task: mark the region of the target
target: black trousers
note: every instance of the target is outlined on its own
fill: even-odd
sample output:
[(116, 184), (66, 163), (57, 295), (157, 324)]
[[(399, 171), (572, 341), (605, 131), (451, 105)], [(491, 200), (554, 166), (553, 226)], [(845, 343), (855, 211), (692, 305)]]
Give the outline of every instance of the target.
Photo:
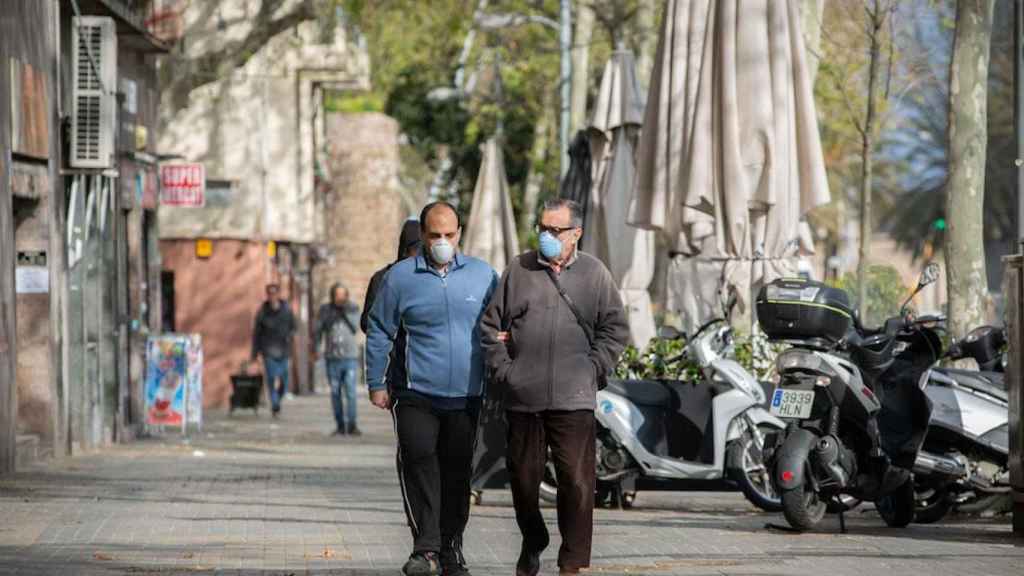
[(539, 491), (544, 475), (547, 452), (549, 448), (556, 471), (558, 487), (557, 502), (558, 524), (562, 540), (558, 562), (561, 569), (581, 569), (590, 566), (593, 528), (593, 515), (596, 481), (596, 423), (593, 411), (550, 411), (538, 413), (508, 412), (507, 467), (510, 475), (517, 522), (523, 537), (523, 547), (532, 552), (539, 552), (548, 546), (549, 536), (539, 504)]
[(408, 521), (414, 540), (414, 552), (454, 552), (460, 561), (462, 535), (469, 518), (472, 463), (479, 407), (473, 404), (465, 410), (439, 410), (431, 406), (430, 402), (400, 397), (393, 402), (392, 410), (398, 442), (397, 467)]

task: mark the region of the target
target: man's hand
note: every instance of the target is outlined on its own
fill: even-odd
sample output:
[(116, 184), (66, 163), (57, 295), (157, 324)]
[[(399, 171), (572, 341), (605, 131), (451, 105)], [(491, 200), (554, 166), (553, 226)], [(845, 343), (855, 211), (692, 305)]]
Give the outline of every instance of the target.
[(387, 390), (370, 391), (370, 400), (373, 405), (381, 409), (388, 410), (390, 407), (390, 397)]

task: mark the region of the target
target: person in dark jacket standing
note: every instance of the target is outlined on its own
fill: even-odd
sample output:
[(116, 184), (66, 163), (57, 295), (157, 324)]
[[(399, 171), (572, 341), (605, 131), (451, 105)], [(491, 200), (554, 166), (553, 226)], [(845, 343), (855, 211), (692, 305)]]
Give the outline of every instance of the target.
[(523, 538), (516, 576), (535, 576), (540, 571), (540, 555), (549, 543), (549, 535), (538, 502), (548, 448), (556, 469), (558, 489), (557, 510), (562, 542), (558, 562), (561, 574), (575, 574), (590, 564), (592, 540), (595, 475), (596, 423), (594, 413), (599, 380), (613, 370), (630, 334), (619, 292), (609, 271), (599, 260), (576, 249), (582, 233), (582, 214), (576, 202), (559, 198), (544, 204), (539, 226), (540, 248), (517, 257), (505, 272), (481, 323), (484, 347), (495, 382), (504, 385), (508, 426), (507, 457), (517, 521)]
[[(276, 284), (268, 284), (266, 288), (267, 300), (261, 307), (256, 316), (253, 334), (252, 359), (256, 360), (258, 356), (262, 356), (264, 364), (264, 375), (267, 382), (274, 418), (279, 415), (281, 408), (280, 402), (283, 395), (288, 389), (292, 340), (296, 329), (296, 321), (287, 303), (280, 298), (280, 287)], [(274, 386), (278, 381), (280, 386)]]
[[(385, 276), (371, 312), (366, 346), (367, 378), (372, 404), (383, 409), (391, 409), (398, 438), (399, 477), (408, 521), (414, 540), (414, 549), (402, 571), (408, 576), (470, 576), (462, 551), (462, 536), (468, 520), (473, 449), (483, 385), (484, 367), (478, 325), (498, 278), (487, 262), (457, 253), (462, 228), (455, 208), (440, 201), (426, 206), (421, 215), (423, 246), (418, 256), (396, 263)], [(406, 333), (405, 377), (399, 379), (388, 373), (397, 334), (402, 327)]]
[(331, 301), (321, 306), (318, 315), (315, 343), (324, 342), (324, 353), (327, 376), (330, 384), (332, 404), (337, 427), (334, 435), (346, 435), (360, 436), (361, 432), (357, 426), (356, 383), (359, 359), (358, 327), (359, 307), (350, 301), (348, 288), (337, 282), (330, 288)]

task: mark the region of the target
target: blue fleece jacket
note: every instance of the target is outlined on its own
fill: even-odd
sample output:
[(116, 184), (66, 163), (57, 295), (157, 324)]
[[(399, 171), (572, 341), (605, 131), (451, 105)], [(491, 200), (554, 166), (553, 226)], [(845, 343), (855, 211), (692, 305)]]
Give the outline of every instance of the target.
[(406, 364), (408, 382), (391, 384), (432, 396), (447, 398), (473, 397), (481, 395), (483, 390), (484, 359), (481, 346), (479, 321), (499, 280), (496, 272), (484, 261), (457, 253), (445, 277), (428, 264), (422, 254), (396, 263), (388, 272), (371, 311), (366, 346), (366, 364), (367, 382), (371, 391), (385, 389), (388, 364), (395, 337), (401, 326), (407, 333)]

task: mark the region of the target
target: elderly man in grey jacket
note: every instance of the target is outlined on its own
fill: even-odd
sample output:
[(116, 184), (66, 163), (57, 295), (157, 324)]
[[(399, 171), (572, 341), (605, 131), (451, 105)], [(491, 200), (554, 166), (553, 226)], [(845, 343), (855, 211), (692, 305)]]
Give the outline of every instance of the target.
[(597, 259), (577, 250), (582, 231), (582, 214), (577, 203), (560, 199), (545, 203), (538, 228), (541, 249), (518, 256), (506, 270), (482, 320), (483, 343), (494, 382), (504, 388), (508, 425), (507, 467), (510, 473), (517, 520), (523, 539), (516, 575), (535, 576), (540, 570), (540, 556), (550, 540), (538, 502), (548, 448), (556, 467), (558, 486), (558, 524), (563, 539), (558, 561), (561, 574), (575, 574), (590, 565), (595, 481), (596, 424), (594, 414), (598, 384), (614, 368), (629, 337), (629, 328), (617, 287), (608, 269)]

